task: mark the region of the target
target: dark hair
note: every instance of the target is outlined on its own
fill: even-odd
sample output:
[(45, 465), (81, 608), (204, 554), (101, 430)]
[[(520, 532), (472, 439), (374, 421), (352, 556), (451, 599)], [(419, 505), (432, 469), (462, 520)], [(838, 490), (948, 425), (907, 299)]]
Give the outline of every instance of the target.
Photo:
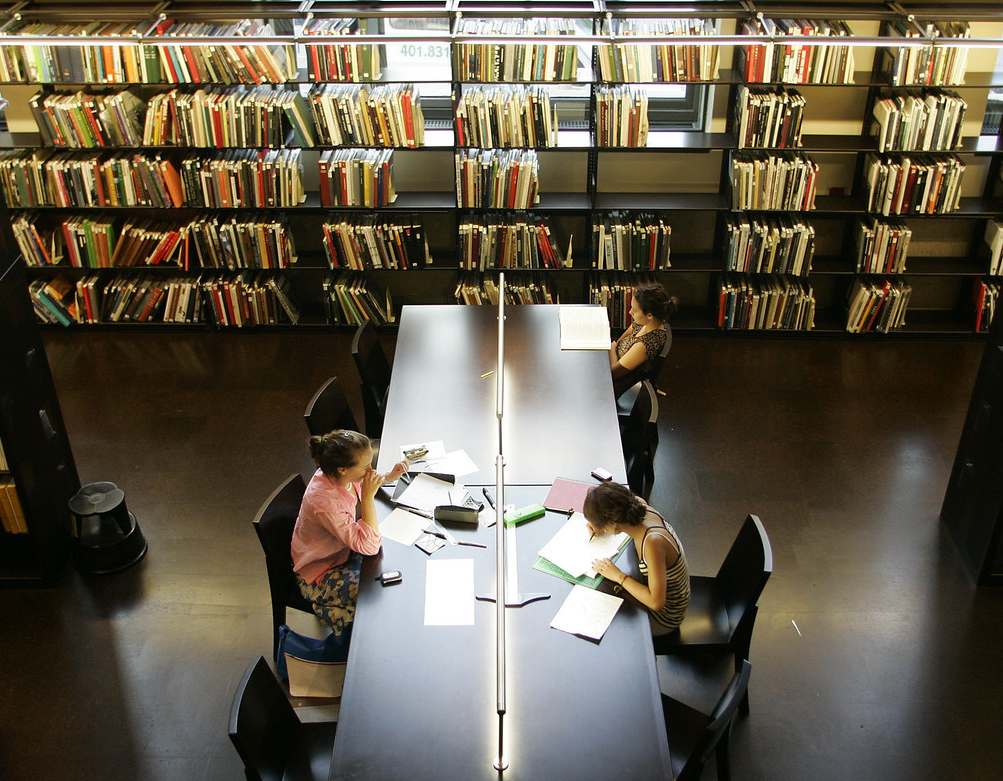
[(312, 458), (325, 475), (332, 477), (338, 477), (338, 468), (347, 468), (355, 465), (360, 453), (371, 447), (370, 439), (363, 434), (350, 430), (335, 430), (322, 435), (311, 436), (309, 440), (309, 451)]
[(633, 296), (642, 312), (651, 315), (663, 321), (668, 320), (678, 309), (679, 302), (677, 297), (668, 295), (665, 289), (660, 283), (653, 282), (639, 285), (633, 289)]
[(605, 482), (592, 489), (586, 496), (583, 509), (584, 515), (597, 531), (606, 531), (614, 524), (633, 526), (642, 523), (647, 512), (647, 508), (643, 501), (624, 485), (613, 482)]

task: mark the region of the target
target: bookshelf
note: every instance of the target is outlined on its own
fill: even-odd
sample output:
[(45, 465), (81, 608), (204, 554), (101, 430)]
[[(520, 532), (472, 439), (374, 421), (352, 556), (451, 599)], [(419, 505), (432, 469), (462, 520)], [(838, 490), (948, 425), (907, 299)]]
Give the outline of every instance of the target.
[[(31, 2), (0, 12), (0, 71), (11, 83), (0, 87), (21, 109), (0, 162), (16, 230), (26, 249), (28, 283), (42, 295), (91, 304), (79, 327), (238, 326), (261, 322), (289, 328), (350, 325), (352, 313), (337, 310), (347, 291), (368, 289), (380, 323), (402, 304), (475, 300), (476, 275), (493, 280), (492, 264), (527, 274), (526, 290), (547, 289), (548, 300), (591, 301), (596, 274), (620, 276), (614, 287), (649, 272), (682, 300), (676, 330), (742, 332), (747, 321), (784, 333), (976, 334), (976, 285), (995, 290), (986, 226), (1003, 215), (998, 183), (1003, 142), (980, 128), (1003, 42), (1003, 11), (989, 1), (952, 4), (857, 2), (822, 9), (788, 3), (691, 2), (561, 1), (540, 20), (530, 7), (500, 3), (315, 3), (163, 3), (158, 16), (133, 3), (109, 4), (77, 47), (66, 43), (94, 15), (79, 3)], [(956, 182), (930, 213), (882, 213), (871, 190), (902, 194), (889, 171), (931, 169), (956, 160)], [(703, 131), (673, 129), (651, 111), (648, 92), (675, 83), (705, 93)], [(851, 309), (863, 284), (909, 292), (904, 326), (862, 330)], [(934, 142), (893, 131), (874, 107), (912, 98), (912, 122), (935, 97), (931, 116), (955, 123)], [(885, 268), (857, 263), (862, 224), (885, 237), (890, 222), (909, 231), (908, 257)], [(751, 220), (776, 231), (768, 252), (736, 261), (735, 225)], [(793, 301), (791, 316), (766, 327), (763, 314), (730, 310), (726, 326), (720, 304), (779, 297)], [(134, 180), (139, 196), (97, 198), (96, 185), (73, 191), (72, 182)], [(147, 240), (110, 268), (107, 235), (128, 230)], [(788, 195), (737, 185), (776, 169), (793, 190)], [(45, 263), (52, 236), (65, 237), (62, 263)], [(115, 318), (99, 313), (103, 289), (119, 303)], [(32, 181), (62, 183), (46, 201), (32, 187)], [(486, 254), (479, 242), (487, 238), (518, 243)], [(103, 137), (85, 122), (88, 113), (108, 118)], [(48, 63), (31, 63), (29, 48), (56, 52)], [(476, 178), (486, 170), (505, 170), (504, 180)], [(72, 252), (95, 258), (71, 267)], [(250, 44), (238, 32), (260, 33)]]

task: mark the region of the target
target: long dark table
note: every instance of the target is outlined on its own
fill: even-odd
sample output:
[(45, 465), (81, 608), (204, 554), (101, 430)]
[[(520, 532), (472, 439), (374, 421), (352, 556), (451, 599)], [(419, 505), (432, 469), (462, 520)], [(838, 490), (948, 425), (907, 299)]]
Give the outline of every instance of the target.
[[(561, 351), (557, 305), (507, 306), (505, 328), (505, 420), (503, 428), (507, 484), (551, 484), (556, 476), (587, 478), (594, 466), (609, 468), (617, 481), (626, 481), (618, 424), (612, 394), (612, 381), (606, 352), (589, 350)], [(498, 451), (494, 373), (497, 357), (497, 308), (488, 306), (405, 306), (401, 317), (378, 465), (385, 473), (400, 457), (400, 445), (442, 439), (448, 452), (463, 448), (481, 471), (461, 479), (473, 485), (494, 483), (495, 455)]]
[[(507, 610), (507, 711), (505, 722), (507, 770), (500, 774), (491, 766), (497, 752), (494, 603), (477, 601), (473, 626), (424, 626), (426, 553), (386, 540), (379, 556), (367, 558), (364, 567), (330, 777), (332, 781), (527, 779), (602, 779), (628, 776), (634, 781), (669, 777), (669, 758), (647, 617), (643, 611), (625, 601), (600, 643), (568, 635), (548, 626), (573, 585), (532, 568), (539, 549), (566, 522), (566, 515), (550, 513), (516, 527), (518, 585), (520, 593), (548, 593), (551, 598)], [(510, 392), (557, 383), (540, 376), (557, 367), (574, 373), (572, 385), (594, 384), (605, 390), (604, 404), (592, 403), (592, 391), (579, 387), (556, 396), (579, 403), (554, 406), (550, 394), (528, 396), (550, 412), (506, 404), (506, 448), (519, 440), (540, 472), (512, 468), (527, 483), (518, 485), (506, 467), (505, 502), (519, 506), (542, 500), (554, 475), (586, 479), (597, 457), (620, 462), (604, 464), (622, 478), (619, 439), (595, 433), (616, 431), (615, 410), (605, 353), (559, 352), (558, 343), (535, 338), (542, 332), (557, 328), (556, 307), (509, 307), (506, 325)], [(381, 455), (401, 444), (439, 437), (467, 450), (479, 464), (480, 447), (486, 456), (480, 478), (492, 472), (494, 447), (462, 439), (463, 431), (487, 432), (494, 420), (494, 388), (487, 394), (465, 374), (479, 375), (492, 368), (482, 332), (494, 333), (494, 309), (470, 307), (406, 307), (402, 318)], [(494, 529), (450, 527), (455, 537), (485, 543), (486, 549), (444, 546), (430, 558), (473, 558), (477, 594), (494, 594)], [(552, 432), (565, 431), (574, 442), (577, 428), (591, 428), (589, 456), (565, 446), (548, 447), (538, 455), (517, 416), (519, 410)], [(463, 394), (447, 379), (431, 381), (452, 399), (452, 404), (433, 404), (434, 414), (410, 401), (429, 392), (428, 372), (464, 385)], [(374, 578), (386, 569), (400, 569), (405, 580), (399, 585), (381, 587)], [(437, 317), (465, 333), (453, 336), (431, 323)], [(526, 355), (535, 371), (516, 370), (516, 354)], [(477, 409), (490, 423), (456, 421)], [(431, 353), (448, 362), (448, 369), (429, 364)], [(378, 505), (381, 516), (390, 511), (386, 493)], [(636, 568), (632, 548), (620, 562)], [(439, 337), (436, 348), (427, 347), (430, 333)], [(401, 418), (427, 418), (414, 427)], [(492, 480), (463, 478), (469, 486)]]

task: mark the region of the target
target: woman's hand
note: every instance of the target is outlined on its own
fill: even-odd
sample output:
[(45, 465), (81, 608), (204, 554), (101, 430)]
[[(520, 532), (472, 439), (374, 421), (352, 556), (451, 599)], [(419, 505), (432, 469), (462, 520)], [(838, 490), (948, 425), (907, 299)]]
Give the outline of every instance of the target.
[(376, 494), (385, 481), (384, 477), (371, 467), (369, 467), (363, 477), (361, 482), (362, 498), (374, 499)]
[(626, 575), (615, 565), (614, 565), (610, 558), (595, 559), (592, 564), (592, 568), (600, 575), (618, 585), (622, 583)]
[(392, 470), (385, 476), (385, 482), (394, 482), (409, 470), (409, 463), (407, 459), (404, 459), (393, 466)]

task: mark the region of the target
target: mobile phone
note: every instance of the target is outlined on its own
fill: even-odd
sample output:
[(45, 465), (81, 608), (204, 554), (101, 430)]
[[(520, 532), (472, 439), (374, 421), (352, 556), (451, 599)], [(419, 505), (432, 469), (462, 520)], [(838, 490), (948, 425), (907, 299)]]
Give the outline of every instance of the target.
[(612, 479), (613, 475), (610, 471), (604, 468), (600, 467), (595, 467), (591, 472), (592, 476), (599, 480), (604, 481), (608, 481)]
[(385, 586), (402, 582), (402, 572), (394, 570), (392, 571), (387, 571), (380, 574), (379, 578), (378, 578), (382, 585)]

